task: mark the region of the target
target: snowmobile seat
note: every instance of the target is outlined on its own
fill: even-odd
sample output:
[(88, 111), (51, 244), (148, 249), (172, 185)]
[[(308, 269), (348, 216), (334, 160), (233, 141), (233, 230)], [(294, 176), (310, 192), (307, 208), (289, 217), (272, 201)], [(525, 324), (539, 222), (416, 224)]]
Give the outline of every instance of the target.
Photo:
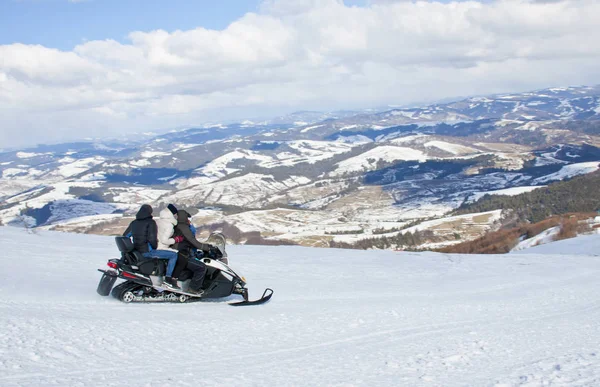
[(134, 249), (133, 241), (128, 237), (119, 236), (121, 237), (115, 237), (115, 241), (119, 250), (120, 251), (125, 262), (130, 265), (136, 264), (146, 259), (140, 252)]
[(127, 265), (137, 265), (139, 273), (146, 275), (165, 275), (167, 262), (163, 260), (155, 258), (145, 258), (137, 249), (136, 251), (130, 238), (121, 236), (122, 237), (115, 237), (115, 241), (119, 250), (122, 254), (123, 259)]
[(128, 253), (134, 250), (134, 246), (133, 243), (130, 238), (123, 236), (117, 236), (119, 237), (115, 237), (115, 241), (120, 252), (124, 253)]

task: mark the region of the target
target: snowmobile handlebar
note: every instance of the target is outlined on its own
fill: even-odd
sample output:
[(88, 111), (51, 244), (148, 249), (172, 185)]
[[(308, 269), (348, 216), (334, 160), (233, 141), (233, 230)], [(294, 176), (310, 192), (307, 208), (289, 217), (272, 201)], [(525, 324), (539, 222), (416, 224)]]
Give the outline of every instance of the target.
[(218, 259), (223, 257), (223, 254), (219, 248), (215, 246), (211, 246), (206, 254), (205, 254), (203, 250), (199, 250), (195, 251), (195, 257), (200, 259), (203, 258), (209, 258), (218, 260)]

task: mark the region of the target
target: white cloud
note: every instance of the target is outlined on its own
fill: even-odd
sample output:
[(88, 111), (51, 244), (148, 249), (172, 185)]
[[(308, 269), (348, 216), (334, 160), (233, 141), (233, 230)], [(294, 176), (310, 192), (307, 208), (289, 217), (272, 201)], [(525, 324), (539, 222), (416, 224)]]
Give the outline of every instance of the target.
[[(387, 103), (400, 104), (462, 95), (523, 90), (558, 85), (599, 83), (600, 32), (596, 27), (600, 21), (600, 3), (592, 0), (537, 1), (519, 0), (441, 2), (371, 0), (368, 7), (348, 7), (340, 0), (266, 0), (258, 13), (247, 14), (221, 31), (207, 30), (132, 32), (125, 44), (111, 40), (85, 42), (68, 52), (40, 46), (17, 44), (0, 46), (0, 141), (7, 146), (57, 139), (59, 134), (65, 138), (112, 134), (132, 130), (142, 131), (197, 123), (210, 119), (236, 118), (244, 114), (259, 115), (282, 110), (366, 107)], [(14, 136), (15, 130), (29, 135)]]

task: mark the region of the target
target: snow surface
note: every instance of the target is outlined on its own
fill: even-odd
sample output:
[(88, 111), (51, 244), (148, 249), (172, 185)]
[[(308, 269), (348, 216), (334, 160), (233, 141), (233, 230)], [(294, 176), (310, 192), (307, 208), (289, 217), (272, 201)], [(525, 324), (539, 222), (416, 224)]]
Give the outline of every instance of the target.
[[(13, 206), (0, 211), (0, 217), (8, 223), (9, 222), (19, 217), (21, 211), (30, 208), (42, 208), (50, 202), (68, 201), (76, 199), (75, 195), (70, 193), (72, 187), (95, 188), (99, 187), (99, 182), (92, 181), (86, 182), (74, 182), (69, 181), (52, 184), (47, 186), (40, 186), (11, 197), (4, 201), (8, 204), (14, 204)], [(46, 189), (50, 191), (35, 197), (33, 196)]]
[(189, 144), (181, 143), (175, 145), (173, 150), (176, 151), (181, 151), (186, 152), (196, 147), (201, 146), (201, 144)]
[(422, 140), (431, 136), (424, 134), (413, 134), (415, 135), (410, 135), (390, 140), (389, 142), (393, 144), (403, 144), (408, 143), (415, 142), (418, 140)]
[(149, 160), (145, 159), (140, 159), (136, 160), (133, 160), (129, 162), (130, 165), (136, 167), (145, 167), (151, 165), (151, 163)]
[(551, 181), (568, 179), (576, 176), (581, 175), (587, 174), (595, 171), (599, 169), (599, 161), (593, 162), (588, 162), (572, 164), (564, 166), (557, 172), (538, 178), (533, 181), (534, 184), (540, 184), (545, 183)]
[(172, 191), (155, 189), (149, 189), (146, 187), (131, 187), (111, 187), (107, 189), (113, 195), (113, 201), (117, 203), (121, 203), (128, 207), (137, 208), (139, 203), (152, 203), (157, 201), (161, 197), (170, 193)]
[(515, 196), (523, 193), (530, 192), (536, 189), (545, 187), (547, 186), (523, 186), (519, 187), (514, 187), (503, 189), (490, 191), (480, 192), (475, 192), (469, 197), (468, 202), (474, 202), (478, 200), (487, 194), (488, 195), (496, 195), (511, 196)]
[(164, 156), (168, 156), (171, 154), (167, 152), (155, 151), (148, 150), (150, 151), (144, 151), (141, 153), (141, 157), (144, 158), (150, 158)]
[[(223, 205), (233, 205), (237, 206), (244, 205), (258, 205), (259, 202), (281, 191), (309, 183), (311, 179), (301, 176), (297, 176), (291, 175), (288, 179), (280, 181), (276, 180), (272, 175), (251, 173), (241, 176), (200, 186), (197, 186), (186, 189), (180, 190), (173, 194), (168, 195), (162, 198), (165, 202), (184, 203), (196, 203), (200, 200), (206, 203), (211, 203)], [(240, 196), (240, 192), (245, 193)]]
[(81, 159), (77, 160), (71, 157), (64, 157), (58, 161), (63, 164), (57, 168), (57, 172), (64, 177), (71, 177), (83, 173), (93, 167), (105, 161), (104, 157), (93, 157)]
[[(533, 131), (534, 131), (538, 130), (541, 124), (540, 123), (532, 122), (528, 122), (523, 125), (514, 128), (514, 130)], [(532, 118), (528, 118), (531, 116), (522, 115), (523, 118), (530, 119), (534, 119)]]
[(422, 222), (417, 225), (405, 229), (400, 232), (404, 234), (408, 232), (414, 233), (416, 231), (424, 231), (440, 225), (448, 224), (448, 227), (455, 227), (454, 223), (458, 221), (468, 222), (472, 224), (478, 223), (473, 218), (482, 217), (488, 217), (485, 223), (485, 227), (487, 227), (494, 222), (499, 221), (502, 217), (502, 210), (494, 210), (485, 212), (475, 213), (445, 217), (441, 217), (437, 219)]
[(16, 157), (24, 159), (31, 158), (43, 155), (43, 153), (39, 153), (25, 152), (20, 151), (16, 153)]
[(49, 205), (50, 209), (52, 215), (47, 219), (46, 224), (50, 224), (61, 223), (73, 219), (81, 218), (82, 216), (97, 215), (103, 216), (113, 214), (119, 207), (110, 203), (96, 202), (87, 200), (75, 199), (71, 199), (69, 200), (58, 200)]
[[(305, 162), (313, 163), (330, 158), (338, 154), (347, 152), (352, 149), (352, 145), (338, 142), (300, 140), (284, 142), (297, 153), (285, 152), (281, 152), (276, 155), (276, 158), (256, 152), (250, 150), (238, 149), (223, 155), (217, 158), (198, 170), (198, 171), (210, 179), (203, 179), (202, 184), (216, 180), (239, 170), (235, 168), (227, 168), (228, 164), (237, 160), (244, 159), (256, 161), (259, 166), (267, 168), (273, 168), (281, 166), (289, 166)], [(190, 187), (190, 184), (183, 184)]]
[[(0, 228), (1, 264), (0, 307), (0, 386), (23, 386), (361, 386), (600, 386), (599, 292), (600, 258), (570, 253), (571, 247), (556, 243), (551, 255), (459, 255), (378, 251), (357, 251), (295, 247), (229, 246), (232, 267), (247, 278), (252, 298), (258, 297), (267, 285), (276, 291), (270, 303), (257, 307), (233, 308), (219, 302), (187, 304), (126, 304), (94, 293), (101, 274), (95, 270), (118, 255), (112, 238), (39, 231), (33, 234), (17, 228)], [(600, 235), (573, 240), (576, 245), (600, 245)]]
[(559, 229), (558, 227), (554, 227), (537, 236), (529, 239), (537, 238), (539, 244), (525, 247), (520, 244), (516, 247), (521, 246), (520, 249), (513, 249), (512, 254), (555, 254), (562, 251), (568, 251), (570, 255), (587, 255), (600, 256), (600, 237), (598, 234), (588, 235), (584, 235), (574, 238), (557, 241), (552, 241), (552, 236), (558, 233)]
[(263, 162), (272, 162), (272, 157), (248, 150), (238, 149), (216, 158), (203, 167), (198, 169), (199, 172), (203, 174), (206, 178), (202, 180), (202, 184), (220, 179), (221, 178), (239, 170), (239, 168), (227, 168), (228, 164), (234, 161), (242, 159), (255, 160)]
[[(69, 225), (73, 226), (77, 225), (83, 230), (91, 226), (103, 221), (109, 221), (124, 217), (122, 213), (104, 213), (102, 214), (90, 215), (74, 217), (70, 217), (64, 220), (60, 220), (60, 225), (63, 226)], [(41, 226), (40, 229), (52, 229), (51, 225), (47, 226)]]
[(434, 147), (455, 155), (458, 154), (466, 154), (479, 152), (477, 150), (466, 146), (463, 146), (459, 144), (455, 144), (443, 141), (431, 141), (424, 144), (425, 147)]
[(395, 110), (390, 113), (390, 114), (394, 116), (401, 116), (412, 119), (417, 112), (415, 111), (407, 111), (399, 110)]
[(317, 128), (325, 126), (324, 124), (320, 124), (322, 125), (318, 125), (310, 126), (305, 128), (300, 131), (302, 133), (304, 133)]
[(422, 162), (426, 160), (427, 156), (419, 150), (405, 147), (391, 146), (380, 146), (353, 157), (337, 163), (338, 167), (329, 174), (332, 176), (337, 176), (346, 173), (368, 170), (376, 170), (377, 162), (381, 160), (388, 162), (399, 160), (416, 160)]
[(557, 227), (552, 227), (531, 238), (521, 240), (510, 252), (515, 252), (531, 248), (536, 246), (553, 242), (554, 237), (560, 232), (560, 226), (555, 226)]
[(24, 174), (28, 174), (26, 169), (18, 168), (7, 168), (2, 171), (2, 177), (4, 178), (8, 178), (13, 177)]
[(301, 154), (303, 158), (309, 158), (305, 161), (312, 163), (330, 158), (338, 154), (349, 152), (353, 146), (349, 144), (338, 142), (303, 140), (298, 140), (296, 141), (289, 141), (287, 145)]

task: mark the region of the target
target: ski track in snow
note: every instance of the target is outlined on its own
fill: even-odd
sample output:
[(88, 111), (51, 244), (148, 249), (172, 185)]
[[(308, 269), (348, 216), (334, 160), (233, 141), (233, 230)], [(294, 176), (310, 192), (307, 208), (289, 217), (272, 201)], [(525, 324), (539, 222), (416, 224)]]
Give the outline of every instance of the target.
[[(112, 298), (98, 296), (95, 291), (105, 260), (119, 256), (112, 238), (41, 231), (33, 234), (14, 228), (0, 227), (2, 272), (0, 282), (0, 386), (221, 386), (225, 385), (270, 386), (584, 386), (600, 385), (600, 257), (568, 254), (569, 244), (558, 244), (551, 255), (536, 254), (479, 256), (381, 251), (357, 251), (295, 247), (228, 246), (233, 268), (248, 278), (251, 299), (258, 297), (267, 285), (276, 291), (270, 304), (235, 309), (220, 302), (185, 304), (124, 304)], [(587, 236), (583, 243), (597, 246), (600, 236)]]

